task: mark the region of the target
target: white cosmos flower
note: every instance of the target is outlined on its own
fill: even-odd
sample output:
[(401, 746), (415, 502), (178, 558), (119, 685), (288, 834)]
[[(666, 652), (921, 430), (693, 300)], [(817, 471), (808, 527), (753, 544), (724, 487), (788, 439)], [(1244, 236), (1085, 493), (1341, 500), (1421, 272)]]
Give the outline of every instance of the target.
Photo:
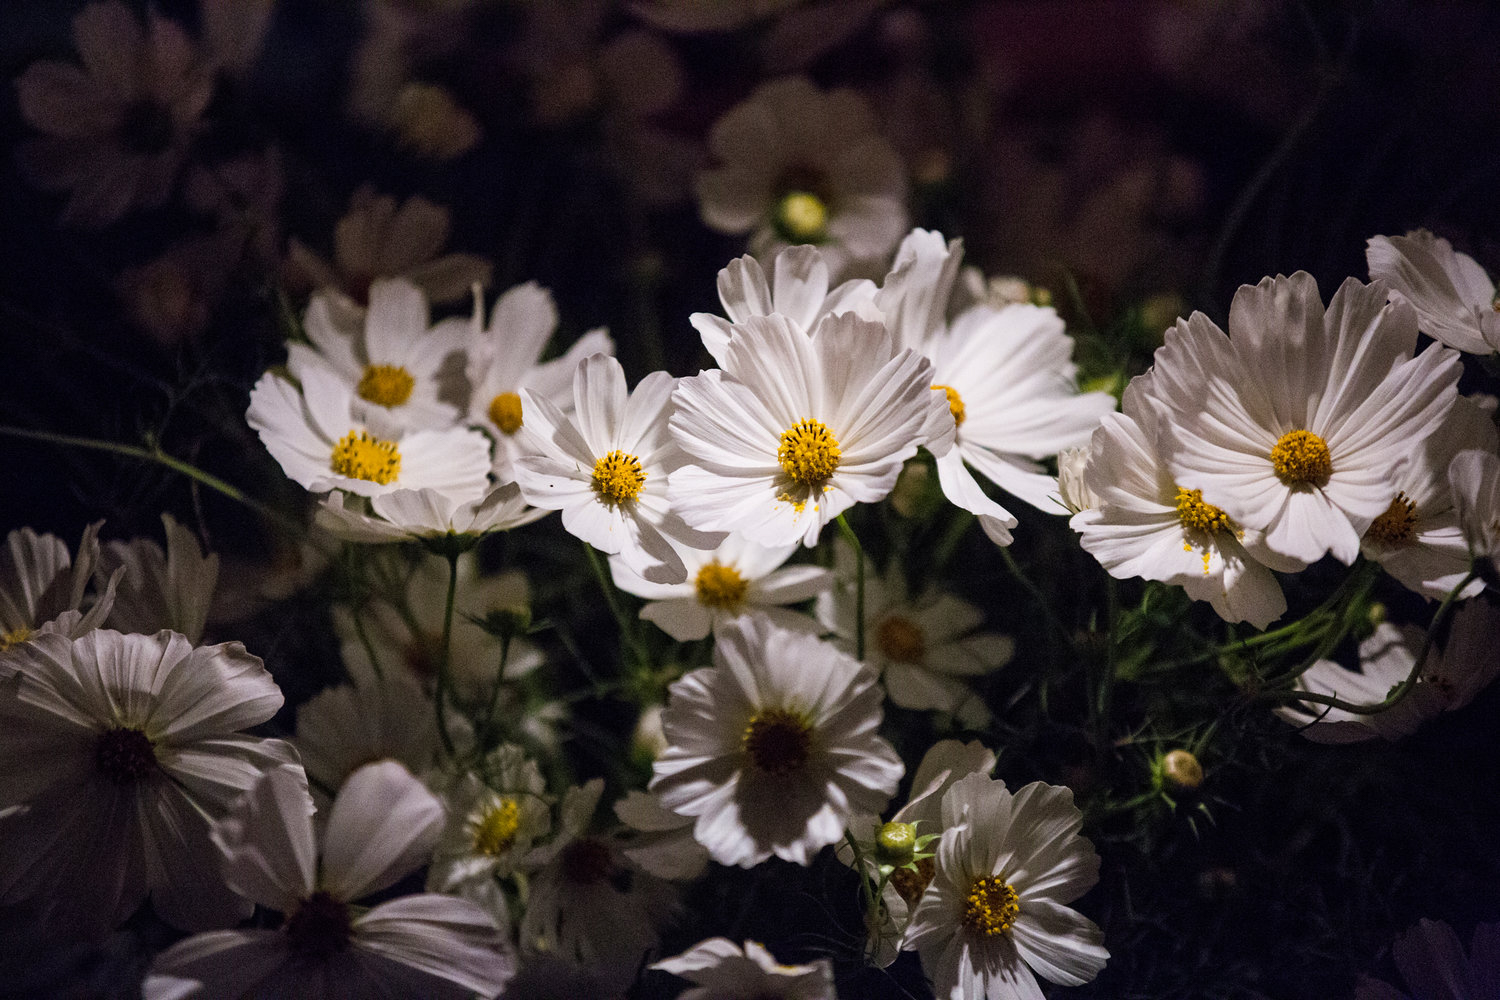
[(436, 489), (400, 490), (381, 494), (367, 500), (335, 490), (323, 499), (316, 514), (316, 523), (331, 534), (352, 541), (374, 543), (440, 538), (452, 535), (480, 536), (529, 524), (550, 512), (528, 506), (516, 483), (506, 482), (491, 488), (482, 498), (461, 501)]
[(1409, 302), (1417, 312), (1419, 329), (1433, 338), (1460, 351), (1485, 355), (1500, 350), (1500, 313), (1496, 306), (1496, 286), (1486, 273), (1470, 256), (1455, 252), (1449, 242), (1425, 230), (1415, 230), (1403, 236), (1375, 236), (1368, 241), (1366, 255), (1371, 279), (1387, 282), (1392, 297)]
[[(890, 702), (902, 708), (954, 713), (971, 728), (983, 727), (990, 713), (965, 680), (997, 670), (1011, 660), (1015, 644), (1009, 636), (977, 631), (985, 617), (979, 608), (950, 594), (932, 588), (915, 597), (909, 592), (902, 564), (894, 559), (883, 577), (866, 579), (864, 630), (865, 663), (880, 672)], [(846, 545), (838, 548), (839, 586), (818, 598), (817, 615), (825, 627), (838, 635), (840, 648), (853, 653), (857, 626), (857, 607), (853, 557)]]
[(267, 721), (283, 703), (282, 694), (260, 661), (237, 643), (196, 648), (181, 634), (129, 635), (99, 628), (76, 640), (57, 633), (40, 634), (15, 650), (8, 663), (15, 671), (0, 684), (0, 844), (0, 904), (45, 894), (67, 934), (99, 934), (126, 919), (150, 894), (154, 910), (174, 926), (191, 929), (230, 925), (249, 914), (251, 906), (223, 884), (208, 827), (265, 769), (297, 760), (288, 743), (245, 735), (240, 731)]
[(836, 1000), (831, 962), (824, 958), (810, 964), (786, 965), (779, 963), (765, 947), (755, 941), (746, 941), (743, 949), (723, 937), (703, 941), (682, 954), (656, 962), (650, 968), (668, 972), (689, 980), (695, 985), (679, 995), (680, 1000), (726, 1000), (743, 997), (758, 1000)]
[(384, 424), (370, 424), (358, 411), (356, 395), (337, 375), (322, 366), (308, 365), (301, 371), (301, 388), (269, 371), (260, 378), (252, 392), (246, 419), (287, 475), (314, 494), (336, 489), (366, 497), (402, 490), (434, 489), (460, 502), (479, 498), (487, 488), (490, 463), (488, 440), (480, 432), (459, 427), (401, 432)]
[(723, 537), (689, 529), (668, 507), (668, 481), (684, 459), (666, 432), (675, 380), (664, 372), (651, 373), (628, 395), (623, 370), (615, 358), (597, 353), (581, 362), (573, 376), (574, 416), (569, 416), (547, 398), (523, 388), (523, 405), (527, 418), (520, 431), (525, 454), (515, 463), (515, 477), (528, 502), (539, 508), (560, 509), (566, 530), (606, 554), (618, 554), (631, 568), (652, 582), (675, 583), (685, 579), (686, 568), (665, 534), (696, 547), (713, 548)]
[(408, 429), (440, 429), (452, 426), (458, 415), (456, 407), (439, 399), (439, 374), (450, 355), (464, 347), (469, 323), (454, 317), (429, 328), (428, 303), (420, 289), (405, 279), (378, 280), (371, 286), (368, 308), (363, 310), (336, 292), (317, 292), (311, 299), (302, 324), (312, 345), (293, 342), (288, 345), (288, 367), (294, 377), (305, 383), (307, 370), (320, 367), (336, 374), (354, 395), (352, 412), (366, 422), (392, 432)]
[[(1443, 599), (1464, 577), (1470, 568), (1470, 552), (1461, 528), (1446, 470), (1458, 451), (1474, 447), (1493, 454), (1497, 446), (1497, 432), (1489, 412), (1465, 397), (1459, 397), (1447, 419), (1393, 476), (1388, 488), (1396, 489), (1388, 508), (1373, 521), (1361, 538), (1361, 551), (1410, 589), (1432, 599)], [(1471, 597), (1483, 590), (1483, 582), (1475, 579), (1460, 596)]]
[(1036, 975), (1059, 985), (1076, 986), (1092, 981), (1109, 959), (1099, 927), (1068, 906), (1098, 881), (1099, 858), (1090, 842), (1077, 834), (1083, 820), (1068, 788), (1035, 782), (1011, 794), (1002, 782), (981, 773), (969, 775), (951, 786), (942, 799), (942, 832), (934, 875), (912, 917), (901, 947), (918, 951), (937, 996), (957, 1000), (1042, 1000)]
[(460, 999), (497, 994), (514, 971), (514, 963), (489, 915), (470, 901), (434, 894), (403, 895), (362, 911), (350, 904), (391, 886), (424, 863), (442, 827), (442, 804), (399, 764), (383, 761), (359, 769), (345, 785), (331, 807), (320, 852), (312, 823), (313, 804), (299, 769), (279, 768), (268, 772), (215, 829), (226, 879), (238, 892), (287, 917), (280, 929), (229, 930), (189, 937), (158, 955), (143, 990), (148, 1000), (224, 997), (353, 1000), (386, 994)]
[(1488, 563), (1494, 572), (1500, 573), (1500, 457), (1489, 451), (1472, 449), (1459, 452), (1452, 460), (1447, 471), (1462, 532), (1473, 559)]
[(164, 512), (162, 519), (167, 544), (165, 552), (153, 539), (134, 539), (130, 542), (110, 541), (101, 548), (97, 579), (106, 581), (118, 567), (125, 567), (106, 625), (121, 631), (147, 634), (166, 628), (184, 634), (192, 642), (198, 642), (202, 636), (219, 573), (219, 557), (214, 553), (204, 554), (194, 533)]
[(1389, 949), (1406, 993), (1385, 982), (1361, 975), (1356, 983), (1352, 1000), (1482, 1000), (1500, 993), (1500, 923), (1476, 924), (1466, 955), (1462, 943), (1449, 923), (1424, 918), (1396, 937)]
[(104, 591), (86, 613), (82, 609), (86, 601), (87, 589), (100, 555), (97, 537), (103, 521), (88, 525), (81, 539), (76, 560), (60, 538), (24, 527), (8, 532), (0, 558), (0, 655), (44, 632), (61, 632), (75, 638), (100, 625), (110, 613), (120, 575), (118, 569), (108, 580)]
[(481, 312), (477, 315), (467, 352), (466, 377), (471, 388), (468, 414), (471, 423), (487, 431), (494, 440), (494, 470), (500, 480), (511, 480), (513, 463), (522, 453), (518, 432), (523, 423), (521, 392), (522, 388), (545, 397), (566, 414), (574, 411), (573, 375), (581, 360), (596, 353), (614, 354), (614, 343), (603, 328), (586, 332), (561, 356), (543, 363), (540, 359), (558, 325), (558, 313), (550, 292), (531, 282), (508, 289), (495, 303), (487, 326), (480, 329)]
[(1095, 505), (1074, 515), (1069, 525), (1081, 535), (1081, 546), (1098, 560), (1109, 574), (1121, 580), (1136, 577), (1181, 585), (1192, 599), (1208, 601), (1225, 621), (1247, 621), (1261, 630), (1286, 612), (1286, 600), (1273, 574), (1246, 550), (1245, 541), (1255, 537), (1215, 505), (1219, 497), (1179, 486), (1165, 460), (1168, 415), (1152, 394), (1153, 379), (1149, 373), (1132, 380), (1123, 393), (1123, 413), (1106, 415), (1095, 433), (1083, 479), (1086, 487), (1096, 498)]
[(1404, 301), (1387, 304), (1385, 286), (1346, 279), (1325, 310), (1313, 277), (1302, 272), (1239, 288), (1231, 306), (1228, 338), (1201, 312), (1177, 323), (1156, 355), (1152, 394), (1170, 409), (1168, 463), (1179, 487), (1199, 491), (1247, 533), (1244, 543), (1253, 556), (1275, 569), (1294, 571), (1330, 553), (1347, 565), (1357, 556), (1360, 536), (1390, 504), (1389, 482), (1398, 469), (1448, 415), (1455, 398), (1460, 356), (1436, 343), (1414, 358), (1417, 334), (1416, 315)]
[(832, 571), (813, 565), (782, 566), (798, 547), (795, 541), (775, 548), (760, 545), (732, 533), (716, 548), (701, 551), (678, 546), (688, 577), (680, 584), (653, 584), (634, 572), (619, 557), (611, 557), (610, 566), (614, 582), (622, 590), (647, 600), (639, 617), (655, 623), (680, 643), (702, 639), (719, 623), (751, 611), (765, 615), (783, 627), (815, 632), (817, 624), (807, 616), (784, 606), (812, 599), (832, 585)]
[(615, 814), (628, 829), (623, 835), (623, 854), (642, 869), (659, 878), (675, 881), (691, 881), (702, 875), (709, 860), (708, 852), (693, 838), (694, 817), (680, 815), (662, 806), (657, 796), (650, 793), (632, 790), (614, 804)]
[(722, 625), (715, 645), (713, 667), (692, 671), (671, 686), (662, 722), (669, 746), (655, 762), (650, 788), (666, 808), (697, 820), (693, 835), (720, 864), (749, 867), (775, 856), (807, 866), (819, 849), (840, 840), (850, 813), (879, 813), (895, 791), (903, 770), (899, 757), (879, 734), (881, 691), (874, 674), (852, 658), (813, 636), (781, 629), (763, 618), (747, 617)]
[(372, 761), (389, 759), (399, 762), (414, 774), (422, 775), (437, 763), (440, 746), (433, 704), (416, 679), (406, 671), (392, 671), (378, 678), (363, 678), (354, 684), (326, 688), (299, 706), (296, 715), (296, 735), (294, 740), (319, 807), (326, 807), (350, 775), (360, 767)]
[(673, 507), (690, 526), (706, 531), (739, 531), (752, 541), (773, 547), (800, 539), (811, 547), (828, 522), (855, 503), (879, 501), (892, 489), (904, 461), (915, 453), (935, 398), (929, 389), (931, 364), (912, 352), (895, 353), (886, 328), (848, 313), (823, 317), (809, 337), (784, 316), (752, 317), (734, 327), (723, 368), (680, 380), (670, 421), (672, 434), (693, 463), (675, 473), (670, 494)]
[(722, 117), (709, 132), (708, 145), (718, 165), (697, 175), (696, 190), (702, 220), (712, 229), (730, 234), (751, 232), (750, 253), (764, 257), (789, 244), (821, 245), (832, 273), (841, 273), (852, 261), (871, 261), (891, 251), (907, 227), (905, 169), (897, 153), (880, 134), (870, 105), (854, 90), (821, 91), (804, 77), (793, 77), (767, 82)]
[(776, 254), (770, 280), (756, 257), (747, 254), (731, 262), (718, 273), (717, 288), (727, 319), (710, 313), (694, 313), (689, 319), (718, 366), (725, 367), (733, 324), (743, 323), (751, 317), (779, 313), (804, 332), (811, 332), (824, 315), (853, 312), (867, 319), (880, 319), (880, 313), (873, 305), (878, 288), (868, 279), (849, 280), (829, 290), (829, 267), (820, 248), (806, 244), (784, 248)]

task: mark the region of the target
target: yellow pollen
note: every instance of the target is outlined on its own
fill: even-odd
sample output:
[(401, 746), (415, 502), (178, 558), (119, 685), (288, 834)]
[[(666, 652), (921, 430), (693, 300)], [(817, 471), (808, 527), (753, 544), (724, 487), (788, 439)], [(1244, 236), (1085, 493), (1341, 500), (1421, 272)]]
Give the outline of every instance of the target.
[(1417, 526), (1416, 503), (1409, 499), (1403, 492), (1397, 494), (1386, 510), (1375, 519), (1367, 530), (1365, 538), (1377, 543), (1392, 546), (1402, 545), (1410, 541), (1415, 536)]
[(605, 503), (612, 505), (635, 499), (639, 496), (646, 478), (637, 457), (618, 450), (614, 450), (597, 460), (592, 477), (592, 488)]
[(1018, 895), (1011, 885), (994, 876), (983, 876), (973, 881), (965, 898), (963, 922), (966, 927), (986, 937), (1000, 936), (1009, 932), (1019, 911)]
[(812, 727), (800, 713), (778, 708), (759, 711), (751, 718), (744, 731), (742, 739), (743, 748), (755, 768), (771, 775), (782, 776), (797, 770), (805, 765), (810, 755), (812, 740)]
[(11, 629), (0, 632), (0, 651), (6, 650), (25, 642), (34, 634), (32, 629), (23, 624)]
[(907, 619), (899, 616), (891, 616), (880, 622), (876, 631), (877, 644), (886, 658), (896, 662), (908, 664), (921, 664), (925, 651), (925, 637), (922, 629)]
[(1176, 508), (1179, 521), (1185, 529), (1201, 531), (1210, 534), (1236, 531), (1234, 523), (1222, 509), (1203, 501), (1201, 489), (1186, 490), (1179, 488), (1176, 497)]
[(518, 394), (513, 392), (506, 392), (495, 395), (488, 408), (488, 417), (505, 435), (514, 435), (522, 425), (522, 403)]
[(826, 202), (816, 194), (808, 191), (792, 190), (782, 196), (775, 209), (774, 221), (777, 229), (790, 243), (817, 243), (826, 240), (829, 211)]
[(379, 364), (373, 364), (366, 367), (357, 386), (357, 394), (363, 399), (382, 406), (393, 407), (402, 405), (408, 401), (415, 385), (415, 379), (403, 367)]
[(1333, 470), (1330, 451), (1322, 438), (1312, 432), (1304, 430), (1294, 430), (1282, 435), (1271, 451), (1270, 457), (1275, 473), (1282, 483), (1289, 486), (1307, 485), (1321, 487), (1327, 484)]
[(479, 853), (491, 856), (501, 855), (514, 845), (520, 822), (520, 810), (516, 801), (507, 797), (486, 808), (478, 819), (471, 823), (473, 848)]
[(814, 419), (804, 419), (782, 433), (776, 457), (789, 478), (803, 486), (814, 487), (823, 485), (838, 467), (841, 452), (836, 439), (825, 425)]
[(934, 384), (930, 387), (935, 390), (941, 390), (946, 394), (950, 413), (955, 421), (955, 425), (961, 425), (965, 419), (965, 406), (959, 393), (950, 386), (939, 384)]
[(334, 447), (330, 462), (332, 471), (340, 475), (386, 485), (398, 477), (401, 466), (401, 458), (396, 442), (377, 439), (364, 430), (351, 430)]
[(696, 597), (702, 606), (736, 612), (745, 600), (749, 583), (733, 566), (726, 566), (715, 560), (704, 565), (698, 572), (695, 579)]

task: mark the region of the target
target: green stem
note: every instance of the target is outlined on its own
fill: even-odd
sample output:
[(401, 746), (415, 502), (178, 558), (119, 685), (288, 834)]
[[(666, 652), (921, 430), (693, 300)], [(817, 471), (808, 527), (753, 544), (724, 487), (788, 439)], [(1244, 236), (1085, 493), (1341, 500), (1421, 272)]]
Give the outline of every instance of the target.
[(599, 585), (609, 610), (616, 622), (624, 645), (629, 651), (638, 672), (648, 669), (651, 657), (641, 641), (632, 620), (627, 618), (618, 598), (613, 582), (594, 548), (585, 542), (584, 548), (593, 573)]
[(863, 661), (865, 657), (865, 555), (856, 534), (844, 515), (840, 513), (835, 520), (842, 535), (855, 551), (856, 559), (856, 658)]
[(853, 852), (854, 866), (860, 877), (861, 894), (865, 900), (866, 935), (878, 935), (880, 895), (871, 877), (861, 848), (851, 831), (846, 828), (845, 839)]
[(436, 710), (439, 733), (446, 755), (450, 758), (454, 757), (454, 744), (448, 728), (446, 710), (446, 701), (451, 682), (451, 641), (457, 580), (458, 552), (451, 552), (447, 554), (448, 568), (448, 582), (435, 697)]
[(1031, 598), (1047, 624), (1063, 641), (1066, 648), (1072, 649), (1072, 638), (1052, 612), (1049, 601), (1039, 588), (1029, 579), (1006, 547), (1001, 547), (998, 551), (1007, 568)]

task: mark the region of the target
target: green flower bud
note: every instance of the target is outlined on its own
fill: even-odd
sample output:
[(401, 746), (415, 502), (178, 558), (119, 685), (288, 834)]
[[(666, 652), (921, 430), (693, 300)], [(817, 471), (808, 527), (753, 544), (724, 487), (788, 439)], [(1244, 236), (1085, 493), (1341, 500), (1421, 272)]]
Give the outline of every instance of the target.
[(888, 822), (881, 827), (876, 838), (876, 859), (882, 865), (903, 866), (913, 861), (917, 840), (915, 826), (911, 824), (898, 822)]

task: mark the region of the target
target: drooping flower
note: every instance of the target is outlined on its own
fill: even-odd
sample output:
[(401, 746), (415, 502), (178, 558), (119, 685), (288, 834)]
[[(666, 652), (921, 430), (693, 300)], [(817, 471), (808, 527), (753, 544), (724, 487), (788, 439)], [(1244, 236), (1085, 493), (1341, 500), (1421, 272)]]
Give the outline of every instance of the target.
[(151, 539), (135, 539), (129, 542), (111, 541), (102, 546), (96, 577), (106, 582), (117, 568), (124, 568), (106, 624), (121, 631), (148, 634), (165, 628), (179, 632), (195, 643), (201, 639), (218, 578), (219, 560), (215, 553), (204, 554), (193, 532), (165, 513), (162, 517), (167, 545), (165, 550)]
[(1035, 977), (1073, 987), (1093, 980), (1109, 958), (1099, 927), (1067, 905), (1098, 882), (1099, 858), (1090, 842), (1078, 834), (1083, 819), (1068, 788), (1035, 782), (1011, 794), (1004, 784), (981, 773), (967, 776), (951, 786), (942, 799), (943, 834), (938, 847), (934, 875), (909, 923), (901, 948), (917, 950), (937, 995), (955, 1000), (1028, 1000), (1042, 996)]
[(99, 558), (98, 534), (102, 521), (86, 527), (75, 558), (62, 540), (51, 534), (38, 534), (27, 526), (7, 533), (4, 549), (0, 551), (0, 655), (44, 632), (58, 631), (73, 637), (81, 636), (102, 623), (110, 612), (119, 578), (118, 572), (110, 575), (104, 590), (92, 607), (84, 611), (88, 586)]
[(1467, 954), (1452, 927), (1444, 922), (1424, 918), (1396, 938), (1390, 947), (1406, 993), (1382, 981), (1362, 975), (1357, 982), (1353, 1000), (1480, 1000), (1500, 994), (1500, 923), (1479, 924), (1475, 927)]
[(812, 546), (827, 523), (855, 503), (879, 501), (892, 489), (904, 461), (915, 453), (935, 400), (929, 390), (931, 365), (913, 352), (895, 353), (884, 326), (846, 314), (824, 316), (809, 336), (782, 315), (753, 316), (734, 327), (724, 367), (680, 380), (670, 421), (671, 433), (692, 462), (675, 474), (670, 495), (673, 507), (689, 525), (704, 531), (738, 531), (762, 545), (779, 546), (798, 539)]
[(871, 261), (891, 251), (907, 227), (905, 170), (897, 154), (880, 134), (869, 104), (854, 90), (821, 91), (804, 77), (790, 77), (766, 83), (721, 118), (710, 132), (708, 143), (718, 165), (699, 174), (696, 187), (701, 217), (708, 227), (724, 233), (751, 233), (750, 253), (766, 258), (785, 245), (819, 244), (835, 276), (854, 261)]
[(530, 507), (514, 482), (505, 482), (492, 488), (480, 498), (462, 502), (437, 490), (426, 488), (418, 490), (404, 489), (378, 495), (367, 500), (335, 490), (322, 500), (316, 515), (316, 523), (331, 534), (352, 541), (376, 543), (464, 536), (474, 538), (497, 531), (505, 531), (534, 522), (550, 512)]
[(681, 643), (705, 638), (716, 624), (750, 612), (761, 613), (783, 627), (814, 631), (818, 626), (810, 617), (785, 607), (812, 599), (832, 584), (832, 572), (814, 565), (783, 566), (797, 548), (796, 542), (772, 548), (757, 544), (732, 533), (717, 547), (708, 551), (678, 547), (687, 571), (687, 580), (678, 584), (654, 584), (634, 572), (618, 557), (611, 557), (610, 566), (614, 582), (622, 590), (647, 600), (639, 616), (656, 624)]
[(1487, 563), (1493, 573), (1500, 574), (1500, 457), (1489, 451), (1472, 449), (1459, 452), (1449, 464), (1448, 476), (1462, 533), (1472, 558), (1483, 566)]
[(646, 580), (673, 584), (686, 578), (686, 568), (666, 535), (698, 548), (713, 548), (723, 535), (690, 529), (668, 506), (668, 483), (685, 459), (667, 434), (667, 422), (675, 380), (664, 372), (651, 373), (628, 395), (623, 370), (615, 358), (597, 353), (581, 362), (573, 376), (574, 415), (570, 417), (544, 396), (524, 388), (521, 395), (527, 419), (520, 429), (524, 454), (516, 463), (514, 475), (528, 502), (540, 508), (561, 510), (565, 529), (607, 555), (617, 554)]
[(1454, 251), (1449, 241), (1422, 229), (1398, 237), (1373, 236), (1368, 242), (1366, 253), (1371, 279), (1384, 281), (1389, 286), (1392, 298), (1407, 301), (1416, 309), (1420, 331), (1451, 347), (1471, 354), (1490, 354), (1500, 349), (1500, 309), (1496, 303), (1496, 285), (1471, 257)]
[(444, 823), (441, 803), (399, 764), (388, 761), (366, 765), (348, 780), (330, 809), (320, 851), (313, 829), (313, 804), (299, 769), (279, 768), (266, 773), (213, 833), (223, 855), (223, 875), (237, 891), (286, 917), (280, 928), (231, 930), (189, 937), (158, 955), (143, 989), (148, 1000), (227, 996), (262, 998), (360, 998), (398, 992), (455, 999), (498, 993), (513, 972), (514, 962), (489, 915), (469, 900), (434, 894), (403, 895), (362, 911), (350, 904), (389, 887), (424, 863)]
[(721, 1000), (732, 997), (752, 997), (758, 1000), (836, 1000), (831, 962), (824, 958), (809, 964), (786, 965), (779, 963), (764, 946), (754, 941), (746, 941), (743, 949), (727, 939), (719, 937), (705, 940), (682, 954), (656, 962), (651, 967), (689, 980), (695, 985), (679, 995), (682, 1000)]
[(1387, 303), (1384, 285), (1347, 280), (1324, 309), (1314, 278), (1302, 272), (1240, 288), (1231, 305), (1228, 337), (1199, 312), (1168, 330), (1153, 371), (1153, 394), (1170, 412), (1168, 464), (1179, 488), (1199, 491), (1246, 532), (1246, 549), (1274, 569), (1296, 570), (1330, 553), (1345, 564), (1356, 558), (1360, 537), (1390, 505), (1389, 482), (1393, 474), (1446, 418), (1455, 398), (1460, 355), (1435, 343), (1413, 358), (1417, 336), (1416, 313), (1404, 302)]
[(651, 789), (667, 809), (697, 819), (694, 836), (720, 864), (750, 867), (774, 855), (806, 866), (820, 848), (840, 840), (850, 813), (879, 813), (895, 790), (904, 768), (891, 747), (878, 734), (882, 693), (871, 670), (814, 636), (789, 631), (753, 616), (724, 624), (717, 635), (713, 667), (693, 671), (672, 685), (662, 723), (669, 746), (655, 761)]
[(97, 629), (75, 640), (58, 633), (40, 634), (16, 650), (6, 663), (11, 673), (0, 680), (0, 754), (8, 764), (0, 773), (0, 903), (45, 895), (61, 933), (93, 935), (117, 926), (150, 895), (155, 911), (174, 926), (193, 929), (227, 926), (248, 915), (251, 907), (222, 881), (208, 828), (264, 770), (297, 760), (288, 743), (245, 735), (241, 731), (267, 721), (283, 703), (282, 694), (260, 661), (237, 643), (195, 648), (183, 635), (166, 631), (147, 636)]
[(83, 65), (52, 61), (33, 62), (16, 82), (22, 117), (45, 135), (25, 141), (19, 149), (20, 166), (28, 179), (42, 189), (71, 192), (62, 216), (63, 223), (99, 228), (119, 219), (134, 207), (155, 208), (168, 200), (198, 128), (198, 120), (212, 98), (214, 81), (211, 69), (181, 25), (153, 12), (145, 28), (125, 4), (112, 0), (87, 6), (73, 18), (73, 38)]

